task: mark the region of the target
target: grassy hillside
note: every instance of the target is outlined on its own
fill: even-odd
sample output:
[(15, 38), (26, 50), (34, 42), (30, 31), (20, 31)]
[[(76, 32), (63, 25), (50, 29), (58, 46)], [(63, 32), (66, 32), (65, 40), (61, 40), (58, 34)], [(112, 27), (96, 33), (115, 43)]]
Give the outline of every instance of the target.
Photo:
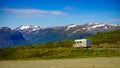
[(92, 36), (87, 37), (87, 38), (92, 40), (93, 44), (93, 47), (115, 47), (113, 48), (117, 47), (116, 48), (120, 47), (120, 30), (118, 30), (116, 31), (106, 32), (97, 34)]
[(74, 48), (72, 47), (73, 43), (73, 40), (62, 41), (58, 42), (53, 42), (45, 44), (39, 44), (24, 46), (19, 46), (11, 47), (3, 49), (0, 49), (0, 60), (16, 60), (33, 59), (52, 59), (69, 58), (78, 58), (95, 57), (120, 57), (120, 42), (119, 44), (120, 40), (120, 30), (116, 31), (103, 33), (101, 33), (93, 36), (87, 37), (93, 41), (93, 47), (91, 48)]

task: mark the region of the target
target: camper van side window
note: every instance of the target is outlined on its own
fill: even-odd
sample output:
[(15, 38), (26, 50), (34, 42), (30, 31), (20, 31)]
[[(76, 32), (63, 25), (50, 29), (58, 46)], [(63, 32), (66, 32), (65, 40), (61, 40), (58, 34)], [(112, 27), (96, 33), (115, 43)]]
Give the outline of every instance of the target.
[(81, 40), (80, 43), (82, 43)]

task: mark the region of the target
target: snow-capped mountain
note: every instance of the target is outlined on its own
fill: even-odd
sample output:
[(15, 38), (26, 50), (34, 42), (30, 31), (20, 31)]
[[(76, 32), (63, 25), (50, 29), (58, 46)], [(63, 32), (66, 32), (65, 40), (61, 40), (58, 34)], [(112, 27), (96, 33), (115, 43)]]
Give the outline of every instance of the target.
[(87, 25), (86, 23), (82, 29), (86, 31), (94, 33), (101, 32), (110, 31), (118, 29), (120, 29), (120, 25), (118, 24), (111, 24), (97, 23), (88, 23)]
[(21, 25), (20, 27), (16, 28), (16, 31), (20, 31), (27, 32), (31, 32), (39, 30), (41, 28), (39, 26), (27, 25)]
[[(67, 26), (57, 26), (44, 28), (40, 28), (40, 26), (27, 25), (23, 25), (13, 30), (10, 30), (10, 32), (14, 31), (14, 33), (19, 32), (17, 33), (21, 33), (23, 38), (28, 42), (30, 42), (27, 44), (36, 44), (41, 43), (54, 42), (64, 40), (68, 40), (80, 38), (84, 38), (84, 37), (99, 33), (99, 32), (103, 32), (112, 31), (120, 29), (120, 25), (118, 24), (112, 24), (96, 23), (86, 23), (88, 24), (81, 25), (71, 24)], [(1, 26), (0, 29), (0, 30), (4, 31), (6, 30), (2, 30)], [(0, 37), (2, 37), (2, 34), (0, 34)], [(16, 36), (15, 34), (15, 38), (17, 38)], [(0, 44), (1, 46), (1, 42)]]
[(109, 24), (97, 23), (87, 23), (89, 24), (85, 24), (85, 28), (82, 29), (86, 29), (92, 31), (90, 30), (95, 29), (101, 27), (105, 27), (103, 28), (107, 30), (109, 26), (113, 27), (120, 26), (120, 25), (116, 24)]
[(104, 31), (114, 30), (119, 29), (120, 25), (118, 24), (111, 24), (97, 23), (88, 23), (83, 25), (71, 24), (67, 26), (55, 26), (44, 28), (40, 28), (40, 26), (27, 25), (23, 25), (15, 29), (17, 31), (19, 31), (23, 33), (25, 32), (28, 33), (39, 31), (44, 30), (55, 29), (60, 30), (58, 29), (62, 29), (62, 31), (67, 31), (65, 32), (72, 30), (74, 31), (70, 33), (76, 33), (78, 31), (82, 31), (80, 30), (87, 32), (91, 32), (92, 31), (93, 33), (93, 30), (95, 34), (97, 31), (105, 32)]
[(30, 25), (26, 26), (21, 26), (16, 29), (16, 31), (18, 31), (22, 33), (25, 39), (26, 39), (31, 42), (31, 39), (33, 43), (41, 43), (50, 42), (64, 40), (71, 39), (82, 38), (90, 35), (95, 34), (99, 32), (103, 32), (115, 30), (120, 29), (120, 25), (116, 24), (112, 24), (96, 23), (86, 23), (88, 24), (81, 25), (71, 24), (67, 26), (57, 26), (53, 27), (41, 28), (38, 26), (34, 26)]

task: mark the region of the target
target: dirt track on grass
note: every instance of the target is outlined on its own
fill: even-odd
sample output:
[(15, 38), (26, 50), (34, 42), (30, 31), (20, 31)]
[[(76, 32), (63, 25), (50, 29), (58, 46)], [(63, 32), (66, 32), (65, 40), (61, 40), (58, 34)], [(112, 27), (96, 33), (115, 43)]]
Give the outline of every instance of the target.
[(11, 61), (0, 61), (0, 68), (120, 68), (120, 57), (114, 57), (112, 58), (84, 58), (70, 59), (62, 59), (48, 60), (25, 60)]

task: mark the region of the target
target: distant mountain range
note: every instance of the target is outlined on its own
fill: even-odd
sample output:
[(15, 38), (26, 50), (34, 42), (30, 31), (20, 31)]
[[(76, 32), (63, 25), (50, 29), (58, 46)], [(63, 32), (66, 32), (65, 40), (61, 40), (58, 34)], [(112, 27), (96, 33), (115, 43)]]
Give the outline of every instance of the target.
[(19, 45), (34, 44), (42, 43), (53, 42), (64, 40), (68, 40), (80, 38), (84, 38), (84, 37), (96, 34), (102, 32), (106, 32), (111, 31), (118, 30), (120, 29), (120, 25), (118, 24), (112, 24), (96, 23), (86, 23), (88, 24), (81, 25), (71, 24), (67, 26), (58, 26), (52, 27), (42, 28), (39, 26), (27, 25), (23, 25), (14, 29), (13, 30), (7, 27), (0, 27), (0, 48), (4, 48), (5, 47)]

